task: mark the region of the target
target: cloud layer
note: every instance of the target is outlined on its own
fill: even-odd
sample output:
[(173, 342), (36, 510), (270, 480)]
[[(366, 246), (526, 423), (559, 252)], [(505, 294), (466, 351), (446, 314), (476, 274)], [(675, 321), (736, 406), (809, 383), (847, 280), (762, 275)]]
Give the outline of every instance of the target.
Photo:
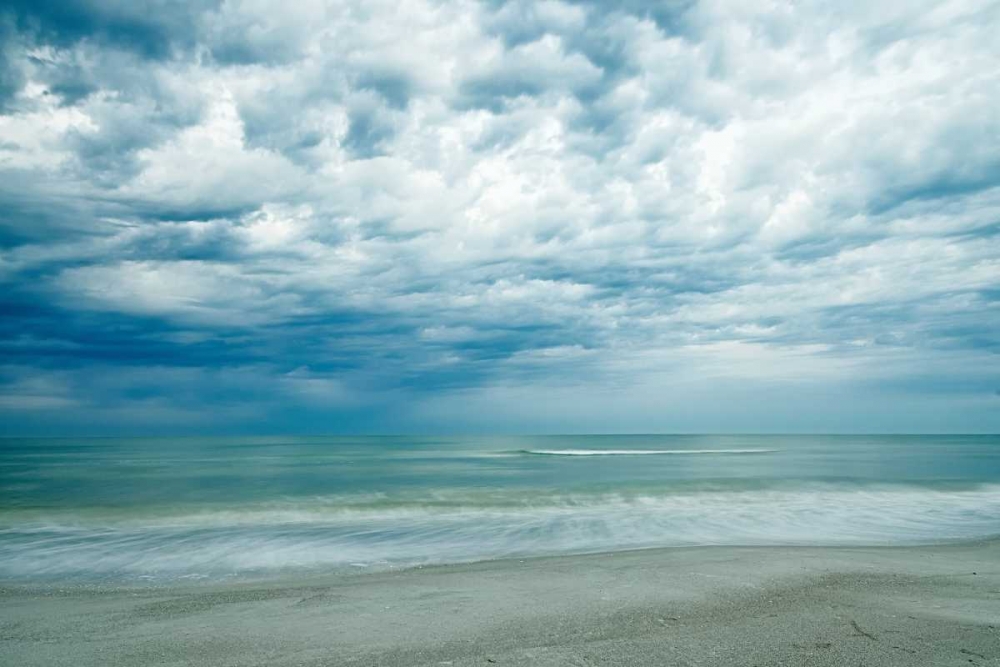
[(589, 431), (786, 430), (997, 431), (1000, 420), (1000, 8), (993, 2), (625, 2), (327, 2), (36, 0), (6, 3), (0, 15), (0, 418), (8, 433), (80, 431)]

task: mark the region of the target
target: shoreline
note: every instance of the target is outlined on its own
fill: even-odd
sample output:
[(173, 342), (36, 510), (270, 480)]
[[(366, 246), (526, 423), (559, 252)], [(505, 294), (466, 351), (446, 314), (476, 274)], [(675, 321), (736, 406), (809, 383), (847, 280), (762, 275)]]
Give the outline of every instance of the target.
[(1000, 534), (970, 538), (953, 538), (918, 543), (846, 544), (703, 544), (629, 547), (616, 550), (511, 555), (489, 558), (448, 562), (406, 563), (373, 566), (307, 567), (268, 571), (257, 574), (235, 574), (229, 577), (214, 575), (184, 575), (158, 579), (152, 576), (106, 577), (72, 575), (43, 577), (0, 577), (0, 596), (13, 591), (44, 593), (53, 591), (112, 593), (158, 591), (174, 594), (219, 591), (242, 587), (290, 588), (298, 586), (332, 586), (357, 579), (368, 579), (384, 575), (402, 575), (410, 572), (461, 571), (478, 568), (500, 569), (517, 564), (540, 564), (550, 560), (569, 561), (622, 557), (640, 554), (665, 556), (675, 552), (752, 551), (769, 552), (822, 551), (831, 553), (861, 551), (930, 550), (954, 548), (988, 548), (995, 544), (1000, 560)]
[(548, 664), (829, 665), (1000, 664), (1000, 539), (918, 546), (825, 547), (731, 546), (670, 547), (566, 556), (540, 556), (340, 574), (307, 574), (255, 580), (140, 585), (0, 581), (0, 663), (16, 665), (429, 665)]

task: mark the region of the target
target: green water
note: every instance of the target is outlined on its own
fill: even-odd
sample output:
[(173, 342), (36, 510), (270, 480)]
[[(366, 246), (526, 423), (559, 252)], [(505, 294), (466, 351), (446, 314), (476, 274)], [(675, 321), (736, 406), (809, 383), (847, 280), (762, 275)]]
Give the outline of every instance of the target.
[(776, 436), (682, 436), (186, 438), (112, 439), (0, 439), (0, 576), (8, 578), (92, 577), (161, 579), (242, 576), (296, 570), (377, 568), (511, 556), (702, 544), (904, 544), (1000, 535), (1000, 436)]

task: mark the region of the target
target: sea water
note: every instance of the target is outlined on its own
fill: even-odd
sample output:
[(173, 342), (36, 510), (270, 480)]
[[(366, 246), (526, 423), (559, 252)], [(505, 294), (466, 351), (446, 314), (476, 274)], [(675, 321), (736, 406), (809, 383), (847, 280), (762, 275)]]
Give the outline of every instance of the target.
[(899, 545), (985, 538), (1000, 535), (1000, 436), (737, 436), (609, 435), (528, 437), (317, 437), (0, 439), (0, 578), (38, 580), (58, 578), (162, 581), (258, 576), (291, 572), (351, 571), (508, 557), (697, 545)]

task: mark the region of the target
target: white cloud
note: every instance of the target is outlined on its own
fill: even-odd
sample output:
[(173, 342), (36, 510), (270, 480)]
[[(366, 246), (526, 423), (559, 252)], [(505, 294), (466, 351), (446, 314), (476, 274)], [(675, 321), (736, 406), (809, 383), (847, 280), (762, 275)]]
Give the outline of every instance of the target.
[[(783, 377), (842, 383), (890, 380), (867, 369), (905, 350), (895, 376), (924, 386), (908, 372), (943, 349), (958, 349), (985, 365), (995, 361), (1000, 260), (996, 240), (1000, 198), (1000, 49), (995, 40), (1000, 14), (992, 2), (749, 4), (712, 0), (687, 7), (610, 8), (588, 3), (301, 3), (291, 7), (254, 0), (154, 20), (170, 49), (141, 49), (111, 38), (46, 40), (43, 34), (21, 34), (12, 52), (24, 80), (0, 117), (0, 200), (11, 213), (3, 223), (0, 275), (8, 287), (85, 320), (90, 313), (162, 325), (154, 339), (204, 345), (217, 333), (242, 330), (224, 364), (246, 364), (308, 402), (339, 404), (351, 391), (412, 392), (501, 387), (508, 398), (528, 394), (546, 367), (573, 383), (628, 377), (635, 387), (657, 385), (660, 359), (677, 375), (766, 383), (768, 368)], [(967, 369), (967, 385), (982, 394), (989, 382)], [(52, 337), (25, 319), (23, 332), (43, 341)], [(188, 348), (178, 343), (172, 358), (183, 361)]]

